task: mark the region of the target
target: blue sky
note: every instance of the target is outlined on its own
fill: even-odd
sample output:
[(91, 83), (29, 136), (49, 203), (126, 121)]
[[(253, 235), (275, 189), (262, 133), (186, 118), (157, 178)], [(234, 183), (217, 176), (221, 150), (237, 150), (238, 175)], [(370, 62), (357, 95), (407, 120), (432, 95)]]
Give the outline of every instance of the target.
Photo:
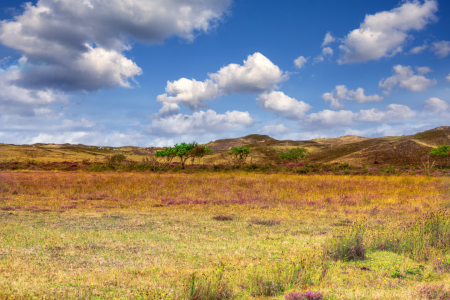
[(294, 1), (218, 0), (214, 1), (182, 0), (39, 0), (26, 4), (20, 1), (1, 1), (0, 15), (0, 142), (17, 144), (44, 143), (61, 143), (107, 145), (163, 146), (185, 141), (205, 142), (255, 133), (266, 134), (276, 138), (297, 140), (353, 134), (371, 137), (410, 134), (450, 123), (450, 2), (441, 0), (413, 1)]

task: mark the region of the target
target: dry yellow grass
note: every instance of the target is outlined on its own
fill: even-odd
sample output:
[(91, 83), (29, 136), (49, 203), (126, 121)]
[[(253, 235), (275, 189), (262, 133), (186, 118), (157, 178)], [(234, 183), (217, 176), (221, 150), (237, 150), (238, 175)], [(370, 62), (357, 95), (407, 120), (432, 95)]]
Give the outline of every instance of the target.
[[(384, 231), (416, 218), (428, 211), (447, 209), (450, 198), (450, 179), (415, 176), (315, 176), (246, 174), (240, 172), (223, 174), (79, 173), (48, 172), (1, 172), (0, 180), (0, 299), (65, 299), (90, 298), (94, 299), (171, 298), (183, 297), (182, 291), (187, 278), (193, 273), (209, 277), (221, 271), (231, 285), (236, 298), (245, 299), (255, 296), (254, 282), (256, 277), (277, 278), (282, 270), (303, 260), (320, 261), (324, 244), (354, 221), (365, 217), (370, 232)], [(320, 267), (311, 267), (309, 282), (285, 288), (285, 292), (307, 290), (322, 291), (327, 299), (417, 299), (416, 288), (426, 282), (449, 283), (449, 273), (437, 273), (431, 260), (427, 262), (413, 260), (407, 256), (387, 251), (371, 250), (366, 260), (355, 262), (330, 261), (328, 271), (323, 277)], [(400, 279), (391, 277), (397, 268), (401, 273), (421, 267), (421, 275), (408, 275)], [(231, 221), (217, 221), (214, 216), (231, 216)]]

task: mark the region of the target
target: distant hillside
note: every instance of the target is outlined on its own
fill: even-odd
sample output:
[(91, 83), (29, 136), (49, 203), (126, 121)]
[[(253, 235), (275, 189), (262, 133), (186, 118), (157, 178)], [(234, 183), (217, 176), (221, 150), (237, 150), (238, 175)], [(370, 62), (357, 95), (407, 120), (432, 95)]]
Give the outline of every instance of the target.
[[(313, 154), (308, 158), (308, 162), (333, 163), (347, 163), (353, 165), (376, 165), (381, 164), (421, 166), (420, 158), (422, 153), (434, 147), (445, 144), (450, 144), (450, 126), (445, 126), (408, 136), (398, 136), (375, 138), (371, 138), (355, 136), (345, 136), (336, 138), (320, 139), (305, 141), (277, 140), (269, 136), (255, 134), (237, 138), (216, 140), (205, 144), (214, 150), (213, 154), (205, 157), (201, 163), (225, 163), (227, 159), (227, 153), (232, 146), (248, 146), (251, 150), (250, 162), (261, 163), (283, 163), (279, 158), (280, 153), (295, 147), (305, 147)], [(59, 144), (10, 145), (0, 144), (0, 160), (23, 160), (52, 161), (80, 161), (84, 160), (97, 161), (103, 161), (107, 156), (119, 153), (126, 155), (128, 160), (139, 161), (146, 157), (152, 156), (158, 150), (163, 148), (151, 147), (104, 147), (81, 145)]]

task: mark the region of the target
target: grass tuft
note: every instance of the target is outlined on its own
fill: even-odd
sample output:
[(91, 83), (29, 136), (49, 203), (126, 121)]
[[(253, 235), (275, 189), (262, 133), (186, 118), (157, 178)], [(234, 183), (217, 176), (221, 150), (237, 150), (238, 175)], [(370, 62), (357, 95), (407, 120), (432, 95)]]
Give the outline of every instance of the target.
[(366, 257), (366, 247), (364, 242), (365, 224), (365, 219), (352, 223), (354, 224), (350, 227), (348, 227), (342, 231), (340, 235), (334, 237), (325, 248), (325, 252), (327, 256), (336, 261), (340, 260), (343, 261), (351, 261), (364, 260)]
[(217, 215), (219, 216), (214, 216), (213, 219), (219, 221), (232, 221), (233, 219), (233, 217), (231, 216), (221, 215)]
[(281, 224), (281, 221), (279, 220), (274, 219), (270, 220), (261, 220), (257, 218), (255, 218), (248, 221), (250, 222), (250, 223), (258, 225), (271, 226), (277, 225)]

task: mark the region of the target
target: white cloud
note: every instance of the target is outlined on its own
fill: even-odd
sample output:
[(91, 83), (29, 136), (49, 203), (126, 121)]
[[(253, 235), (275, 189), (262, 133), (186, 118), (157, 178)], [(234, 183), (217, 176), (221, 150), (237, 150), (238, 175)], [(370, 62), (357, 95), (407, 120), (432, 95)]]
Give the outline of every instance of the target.
[(39, 0), (35, 6), (30, 3), (26, 4), (23, 14), (16, 16), (13, 20), (0, 22), (0, 41), (6, 46), (20, 51), (27, 60), (28, 71), (21, 74), (20, 85), (38, 88), (56, 88), (64, 90), (96, 90), (104, 87), (121, 86), (129, 87), (128, 79), (141, 74), (140, 68), (133, 62), (125, 57), (122, 52), (130, 49), (128, 38), (151, 43), (159, 42), (172, 35), (177, 35), (191, 41), (198, 32), (206, 32), (219, 20), (230, 5), (231, 0), (208, 1), (180, 0), (159, 1), (135, 0), (113, 0), (109, 1), (95, 0), (86, 1), (56, 0)]
[(55, 130), (74, 131), (78, 131), (83, 130), (92, 129), (95, 127), (95, 123), (87, 120), (88, 119), (82, 118), (79, 122), (68, 119), (63, 119), (60, 125), (54, 125), (50, 127), (51, 130)]
[(426, 99), (424, 106), (425, 110), (432, 111), (430, 112), (438, 113), (448, 111), (450, 111), (450, 104), (438, 98), (431, 98), (427, 100)]
[(244, 65), (232, 64), (228, 65), (222, 68), (216, 73), (208, 74), (209, 78), (204, 81), (199, 81), (183, 78), (177, 81), (171, 82), (167, 81), (166, 93), (158, 96), (157, 101), (169, 103), (179, 103), (193, 110), (206, 106), (205, 100), (212, 100), (223, 95), (229, 95), (232, 93), (246, 94), (247, 93), (259, 93), (278, 88), (277, 84), (288, 79), (288, 74), (284, 72), (261, 53), (255, 53), (244, 60)]
[(426, 67), (416, 67), (416, 69), (418, 73), (423, 75), (429, 73), (433, 71), (430, 68)]
[(4, 59), (0, 59), (0, 66), (5, 64), (9, 61), (10, 61), (12, 57), (10, 56), (6, 57), (2, 58)]
[(159, 136), (170, 135), (197, 134), (201, 134), (217, 132), (222, 132), (237, 129), (242, 126), (247, 127), (253, 124), (253, 119), (248, 112), (232, 111), (228, 111), (223, 114), (218, 114), (212, 110), (195, 112), (191, 115), (187, 115), (179, 114), (170, 116), (165, 118), (155, 119), (147, 126), (143, 130), (148, 133)]
[(415, 47), (410, 50), (409, 52), (412, 54), (417, 54), (421, 53), (429, 47), (426, 43), (424, 45)]
[(174, 140), (169, 138), (159, 137), (152, 137), (135, 131), (125, 132), (118, 132), (114, 131), (110, 132), (96, 132), (80, 130), (80, 131), (69, 132), (65, 131), (57, 132), (31, 132), (13, 131), (15, 132), (0, 131), (0, 140), (5, 143), (18, 144), (51, 143), (62, 144), (66, 143), (103, 146), (111, 146), (116, 147), (133, 145), (134, 146), (155, 146), (157, 147), (170, 146), (174, 145)]
[(382, 124), (375, 127), (367, 129), (362, 130), (348, 129), (345, 130), (345, 134), (350, 135), (354, 135), (371, 137), (390, 136), (395, 136), (410, 135), (415, 134), (418, 132), (428, 130), (434, 128), (428, 124), (416, 124), (396, 125), (394, 126), (386, 124)]
[(434, 42), (431, 48), (431, 50), (435, 52), (435, 53), (439, 58), (443, 58), (447, 57), (450, 53), (450, 41), (441, 41), (439, 42)]
[(307, 111), (309, 111), (312, 107), (308, 104), (302, 101), (299, 101), (286, 95), (282, 92), (278, 91), (271, 91), (259, 95), (257, 101), (263, 110), (264, 110), (289, 119), (300, 119), (304, 117)]
[(332, 56), (334, 54), (334, 50), (333, 52), (332, 48), (328, 47), (326, 47), (322, 49), (322, 55), (326, 56), (327, 55), (328, 55)]
[(450, 82), (450, 74), (446, 77), (445, 81)]
[(384, 98), (376, 94), (368, 96), (364, 95), (364, 89), (359, 87), (356, 91), (352, 90), (348, 90), (345, 85), (337, 85), (335, 89), (330, 93), (324, 93), (322, 96), (323, 100), (331, 102), (331, 107), (336, 109), (337, 108), (343, 108), (344, 104), (339, 101), (342, 100), (349, 100), (354, 101), (358, 103), (362, 103), (378, 101), (382, 101)]
[(363, 62), (384, 57), (394, 56), (398, 53), (403, 51), (402, 47), (409, 36), (409, 32), (413, 30), (421, 30), (428, 24), (436, 20), (435, 14), (438, 9), (438, 4), (436, 0), (426, 0), (422, 3), (417, 0), (404, 2), (401, 6), (388, 11), (380, 12), (373, 15), (366, 15), (365, 19), (358, 29), (351, 31), (344, 39), (339, 48), (344, 52), (338, 62), (342, 64), (347, 63)]
[(294, 65), (299, 69), (300, 69), (304, 66), (308, 59), (303, 56), (299, 56), (298, 58), (294, 60)]
[(159, 111), (154, 117), (158, 118), (162, 118), (177, 114), (179, 113), (180, 108), (177, 104), (173, 103), (169, 103), (163, 102), (163, 106)]
[(403, 105), (395, 104), (390, 104), (385, 111), (381, 111), (376, 109), (364, 110), (360, 110), (360, 112), (356, 113), (354, 117), (354, 121), (365, 122), (381, 122), (401, 120), (406, 119), (412, 117), (417, 114), (407, 106)]
[(282, 124), (278, 124), (280, 125), (272, 125), (264, 126), (262, 129), (258, 130), (258, 133), (265, 134), (271, 136), (279, 136), (286, 133), (293, 131)]
[(396, 104), (391, 104), (383, 111), (377, 109), (361, 110), (355, 113), (351, 111), (345, 110), (336, 111), (328, 110), (324, 110), (317, 113), (312, 113), (305, 118), (303, 122), (307, 127), (318, 128), (323, 128), (341, 126), (350, 126), (355, 122), (374, 122), (378, 123), (383, 122), (393, 122), (410, 118), (417, 114), (407, 106)]
[(336, 39), (332, 36), (330, 32), (327, 32), (324, 38), (322, 45), (322, 47), (324, 47), (329, 44), (334, 42)]
[(324, 61), (324, 57), (321, 55), (318, 56), (314, 58), (314, 63), (324, 62), (322, 61)]
[(192, 110), (207, 106), (205, 103), (206, 100), (212, 100), (221, 95), (218, 85), (211, 80), (208, 79), (203, 82), (192, 79), (193, 80), (182, 78), (173, 82), (167, 81), (166, 94), (158, 95), (156, 101), (163, 102), (165, 106), (168, 103), (175, 104), (179, 103), (187, 107)]
[(0, 41), (4, 46), (17, 50), (22, 56), (17, 65), (3, 73), (2, 89), (7, 89), (7, 97), (0, 95), (2, 103), (10, 102), (9, 106), (23, 111), (30, 110), (25, 104), (19, 107), (25, 98), (33, 99), (35, 106), (41, 106), (42, 101), (53, 102), (49, 98), (57, 98), (58, 91), (95, 91), (103, 88), (120, 87), (131, 87), (130, 81), (143, 72), (131, 59), (125, 57), (124, 52), (131, 49), (130, 42), (135, 41), (150, 43), (158, 43), (171, 36), (176, 35), (191, 42), (200, 33), (207, 32), (221, 20), (233, 0), (204, 1), (190, 0), (112, 0), (108, 1), (98, 0), (73, 1), (69, 0), (38, 0), (35, 5), (28, 3), (24, 5), (23, 13), (10, 20), (0, 21)]
[(326, 47), (322, 49), (321, 55), (318, 56), (314, 58), (314, 63), (316, 63), (323, 62), (326, 56), (332, 56), (334, 53), (333, 49), (329, 47)]
[(409, 90), (415, 92), (425, 91), (428, 87), (436, 85), (437, 81), (434, 79), (429, 79), (423, 76), (419, 75), (415, 75), (413, 69), (409, 66), (397, 65), (393, 67), (393, 71), (394, 75), (385, 79), (386, 78), (382, 78), (379, 83), (379, 88), (382, 88), (386, 89), (385, 94), (389, 94), (394, 86), (398, 85), (399, 87), (408, 89)]
[(48, 108), (49, 105), (56, 102), (67, 102), (67, 98), (64, 94), (48, 89), (26, 89), (15, 84), (15, 82), (20, 75), (20, 71), (16, 69), (12, 68), (6, 71), (0, 72), (0, 115), (11, 114), (25, 116), (49, 116), (55, 113)]
[(353, 119), (354, 113), (351, 111), (342, 110), (338, 111), (324, 110), (317, 113), (313, 113), (307, 116), (305, 123), (313, 127), (349, 126), (353, 123)]

